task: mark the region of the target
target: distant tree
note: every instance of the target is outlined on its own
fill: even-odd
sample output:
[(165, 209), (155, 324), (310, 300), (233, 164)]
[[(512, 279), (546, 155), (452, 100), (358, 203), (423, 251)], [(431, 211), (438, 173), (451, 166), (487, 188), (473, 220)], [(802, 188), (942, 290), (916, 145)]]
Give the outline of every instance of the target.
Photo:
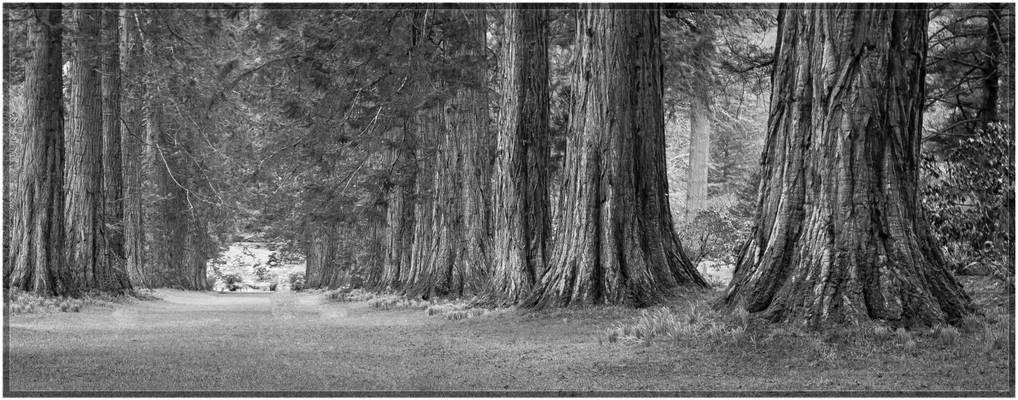
[(972, 310), (967, 296), (949, 271), (920, 206), (918, 164), (924, 93), (927, 9), (913, 5), (896, 6), (842, 5), (819, 8), (794, 4), (781, 7), (766, 150), (763, 156), (756, 224), (750, 241), (742, 250), (732, 281), (723, 298), (724, 305), (763, 315), (770, 320), (820, 327), (829, 323), (858, 323), (875, 318), (910, 327), (957, 321)]
[(46, 295), (74, 295), (78, 289), (65, 255), (63, 207), (64, 203), (64, 160), (62, 72), (62, 21), (60, 5), (37, 5), (28, 9), (28, 57), (24, 68), (26, 105), (24, 144), (16, 186), (7, 189), (15, 192), (14, 199), (15, 206), (12, 224), (11, 242), (4, 265), (4, 287), (26, 290)]
[(622, 304), (645, 305), (658, 301), (680, 286), (706, 287), (706, 283), (687, 258), (675, 233), (668, 203), (664, 153), (664, 121), (659, 9), (628, 10), (602, 5), (581, 9), (577, 18), (577, 66), (574, 78), (575, 102), (570, 118), (570, 133), (567, 144), (565, 174), (557, 216), (559, 220), (548, 269), (524, 304), (533, 307), (564, 306), (580, 304)]

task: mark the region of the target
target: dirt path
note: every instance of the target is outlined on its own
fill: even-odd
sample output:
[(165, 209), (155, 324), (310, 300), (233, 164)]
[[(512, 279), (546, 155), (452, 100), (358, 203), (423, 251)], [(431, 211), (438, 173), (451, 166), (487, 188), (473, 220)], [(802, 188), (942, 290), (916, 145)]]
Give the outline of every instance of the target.
[[(536, 391), (693, 390), (831, 390), (986, 389), (987, 378), (1005, 390), (1008, 378), (972, 371), (965, 365), (901, 373), (904, 364), (925, 365), (917, 360), (864, 360), (865, 365), (784, 365), (792, 362), (773, 355), (727, 357), (724, 349), (707, 350), (664, 345), (598, 344), (599, 330), (632, 311), (617, 311), (611, 316), (595, 313), (580, 317), (570, 313), (529, 316), (516, 313), (493, 314), (462, 321), (450, 321), (417, 311), (377, 311), (362, 303), (332, 303), (319, 296), (286, 292), (230, 294), (159, 291), (160, 300), (91, 308), (79, 313), (16, 315), (9, 319), (5, 391), (233, 391)], [(876, 375), (883, 370), (897, 372)]]

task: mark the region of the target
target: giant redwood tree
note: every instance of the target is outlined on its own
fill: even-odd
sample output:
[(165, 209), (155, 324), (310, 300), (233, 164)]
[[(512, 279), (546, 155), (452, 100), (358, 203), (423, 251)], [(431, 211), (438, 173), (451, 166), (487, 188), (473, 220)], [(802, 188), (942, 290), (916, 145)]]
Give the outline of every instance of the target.
[(123, 212), (122, 230), (123, 234), (123, 250), (128, 277), (134, 286), (148, 286), (144, 274), (144, 231), (142, 226), (143, 204), (142, 198), (143, 166), (142, 161), (145, 127), (143, 123), (142, 110), (144, 95), (144, 86), (141, 81), (143, 66), (143, 50), (138, 23), (138, 11), (123, 8), (118, 12), (121, 26), (119, 48), (122, 94), (119, 98), (120, 102), (121, 138), (120, 143), (121, 147), (122, 197), (121, 205)]
[(969, 300), (949, 271), (924, 217), (918, 197), (918, 168), (924, 92), (927, 10), (917, 5), (871, 6), (854, 4), (819, 7), (800, 5), (783, 7), (780, 13), (767, 142), (763, 156), (756, 224), (750, 240), (741, 253), (733, 279), (722, 301), (775, 321), (821, 326), (827, 323), (857, 323), (876, 318), (907, 327), (957, 321), (970, 311)]
[(493, 291), (498, 301), (507, 304), (515, 304), (530, 291), (533, 284), (545, 269), (550, 229), (548, 181), (550, 150), (549, 141), (548, 10), (512, 7), (505, 11), (503, 52), (499, 64), (501, 83), (501, 94), (498, 121), (497, 149), (492, 189), (492, 220), (493, 236), (492, 279)]
[(63, 138), (61, 30), (62, 22), (60, 4), (52, 4), (32, 7), (27, 18), (29, 55), (25, 68), (25, 92), (26, 100), (25, 131), (20, 170), (15, 188), (15, 204), (9, 253), (4, 268), (4, 283), (6, 287), (23, 289), (46, 295), (74, 294), (76, 289), (64, 252), (63, 186), (64, 178), (64, 145)]
[(577, 35), (578, 64), (574, 78), (575, 95), (570, 124), (559, 221), (549, 261), (549, 269), (524, 304), (538, 307), (583, 304), (617, 304), (646, 305), (662, 299), (680, 286), (706, 286), (705, 282), (685, 255), (674, 229), (668, 203), (665, 161), (662, 67), (660, 40), (660, 10), (628, 10), (606, 5), (596, 5), (578, 12)]
[(81, 288), (116, 292), (129, 288), (124, 272), (105, 259), (108, 245), (104, 222), (105, 200), (103, 187), (103, 132), (100, 63), (101, 47), (99, 43), (102, 10), (83, 7), (76, 7), (71, 12), (73, 32), (72, 36), (72, 54), (74, 58), (70, 74), (70, 126), (66, 136), (66, 193), (64, 210), (66, 250), (74, 279)]

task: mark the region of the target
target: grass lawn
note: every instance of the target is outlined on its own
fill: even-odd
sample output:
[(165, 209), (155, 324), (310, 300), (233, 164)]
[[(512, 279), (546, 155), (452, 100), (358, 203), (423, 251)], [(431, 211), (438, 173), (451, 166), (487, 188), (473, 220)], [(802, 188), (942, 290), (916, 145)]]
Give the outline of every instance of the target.
[[(994, 391), (1014, 395), (1013, 320), (993, 297), (1001, 290), (984, 280), (967, 286), (985, 293), (975, 293), (989, 319), (1008, 326), (1013, 338), (1002, 348), (987, 346), (981, 332), (961, 332), (957, 337), (918, 332), (903, 338), (892, 331), (877, 333), (871, 329), (817, 334), (750, 324), (743, 332), (720, 330), (683, 336), (661, 335), (644, 340), (621, 334), (608, 341), (609, 331), (635, 325), (643, 311), (617, 307), (559, 310), (540, 312), (501, 311), (455, 320), (415, 309), (379, 309), (366, 302), (334, 303), (324, 295), (284, 291), (256, 293), (195, 293), (167, 290), (156, 291), (157, 300), (88, 306), (76, 313), (8, 314), (5, 361), (5, 395), (25, 395), (32, 391), (248, 391), (271, 392), (318, 391), (525, 391), (581, 392), (628, 391), (754, 391)], [(680, 319), (714, 293), (696, 293), (675, 301), (671, 310)]]

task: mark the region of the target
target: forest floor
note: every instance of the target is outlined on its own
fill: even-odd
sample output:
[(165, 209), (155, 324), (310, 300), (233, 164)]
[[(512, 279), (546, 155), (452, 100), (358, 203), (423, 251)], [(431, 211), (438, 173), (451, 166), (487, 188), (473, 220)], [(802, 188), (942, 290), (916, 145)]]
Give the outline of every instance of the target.
[(837, 340), (815, 347), (792, 341), (747, 339), (731, 345), (692, 340), (685, 344), (604, 340), (605, 329), (631, 319), (640, 312), (618, 307), (533, 312), (505, 311), (454, 321), (417, 310), (378, 310), (365, 302), (337, 303), (320, 294), (283, 291), (256, 293), (203, 293), (161, 290), (154, 293), (160, 300), (134, 301), (87, 308), (78, 313), (7, 314), (4, 393), (11, 396), (36, 391), (106, 392), (111, 391), (246, 391), (283, 393), (297, 391), (432, 391), (441, 394), (463, 391), (551, 391), (559, 393), (625, 391), (724, 391), (733, 394), (745, 391), (1004, 391), (1014, 395), (1013, 340), (1009, 349), (981, 353), (965, 344), (946, 345), (923, 341), (909, 349), (894, 344), (865, 346), (839, 344)]

